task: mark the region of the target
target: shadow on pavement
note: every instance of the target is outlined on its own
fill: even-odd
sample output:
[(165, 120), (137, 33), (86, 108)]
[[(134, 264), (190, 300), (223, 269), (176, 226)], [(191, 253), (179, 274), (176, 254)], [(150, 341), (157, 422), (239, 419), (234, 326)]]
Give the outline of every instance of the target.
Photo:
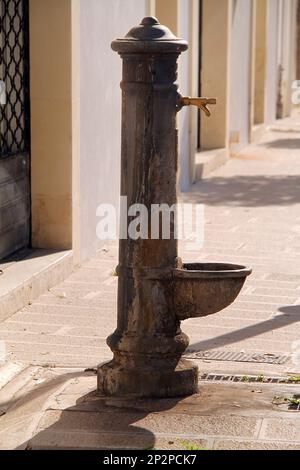
[(269, 320), (246, 327), (217, 337), (191, 344), (188, 349), (190, 350), (195, 349), (198, 351), (205, 351), (214, 349), (255, 337), (268, 332), (276, 330), (300, 321), (300, 305), (295, 306), (281, 307), (279, 311), (285, 313), (282, 315), (278, 315)]
[(193, 186), (188, 194), (188, 199), (189, 203), (200, 203), (213, 206), (217, 205), (238, 207), (241, 206), (245, 207), (274, 206), (287, 206), (300, 203), (300, 175), (278, 176), (265, 176), (261, 175), (249, 176), (237, 176), (231, 177), (211, 177), (198, 183)]
[[(145, 428), (146, 424), (142, 422), (148, 415), (153, 414), (152, 418), (146, 422), (151, 425), (151, 419), (155, 420), (155, 413), (167, 411), (175, 407), (183, 398), (146, 400), (100, 397), (95, 391), (79, 398), (75, 405), (61, 411), (58, 420), (39, 432), (25, 444), (27, 450), (74, 450), (78, 449), (83, 450), (131, 449), (150, 450), (155, 448), (156, 442), (155, 436), (150, 430)], [(51, 414), (54, 410), (48, 410)]]
[(260, 144), (261, 147), (277, 149), (287, 149), (285, 150), (294, 149), (298, 149), (300, 153), (300, 138), (288, 138), (286, 139), (277, 139), (273, 141), (267, 142)]

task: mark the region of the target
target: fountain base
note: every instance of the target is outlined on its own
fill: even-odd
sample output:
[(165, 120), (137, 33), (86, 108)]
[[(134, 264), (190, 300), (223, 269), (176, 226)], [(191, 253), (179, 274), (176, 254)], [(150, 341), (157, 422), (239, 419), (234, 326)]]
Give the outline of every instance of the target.
[(145, 398), (169, 398), (181, 396), (188, 396), (198, 392), (198, 367), (191, 362), (186, 360), (180, 360), (175, 369), (161, 367), (153, 368), (141, 367), (129, 368), (120, 364), (114, 360), (98, 368), (98, 392), (102, 395), (109, 396)]

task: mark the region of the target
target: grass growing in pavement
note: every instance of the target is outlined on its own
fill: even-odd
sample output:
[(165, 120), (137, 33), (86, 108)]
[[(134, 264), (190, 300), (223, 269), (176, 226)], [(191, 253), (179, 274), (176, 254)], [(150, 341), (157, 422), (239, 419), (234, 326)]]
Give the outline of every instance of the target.
[(264, 375), (260, 374), (262, 375), (260, 375), (256, 377), (250, 377), (246, 375), (242, 377), (241, 381), (244, 382), (248, 383), (249, 382), (260, 382), (260, 383), (265, 381), (265, 379)]
[(300, 383), (300, 377), (298, 376), (296, 377), (289, 377), (287, 380), (287, 382), (292, 383)]
[(184, 441), (183, 440), (182, 445), (184, 449), (184, 450), (191, 451), (202, 451), (207, 450), (209, 449), (201, 448), (194, 444), (190, 443), (186, 441)]
[(288, 401), (291, 405), (296, 406), (300, 406), (300, 399), (292, 397), (293, 398), (289, 398)]
[(243, 376), (241, 380), (243, 381), (241, 382), (250, 382), (251, 380), (251, 378), (250, 377), (245, 375), (246, 376)]

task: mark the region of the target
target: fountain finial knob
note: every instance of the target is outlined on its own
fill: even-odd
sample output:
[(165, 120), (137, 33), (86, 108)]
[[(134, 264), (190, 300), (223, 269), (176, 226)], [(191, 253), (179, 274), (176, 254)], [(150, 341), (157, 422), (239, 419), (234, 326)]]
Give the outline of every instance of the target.
[(157, 18), (155, 17), (153, 17), (149, 16), (151, 17), (146, 17), (141, 21), (141, 25), (146, 26), (151, 26), (158, 25), (160, 24)]

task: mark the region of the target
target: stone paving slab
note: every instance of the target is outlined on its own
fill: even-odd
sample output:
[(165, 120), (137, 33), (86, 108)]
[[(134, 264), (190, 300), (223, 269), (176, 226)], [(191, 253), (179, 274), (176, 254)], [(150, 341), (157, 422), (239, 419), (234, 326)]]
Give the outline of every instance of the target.
[(247, 451), (251, 450), (256, 451), (278, 451), (282, 450), (291, 451), (296, 451), (300, 450), (300, 443), (295, 443), (276, 441), (255, 441), (237, 440), (236, 441), (228, 440), (220, 441), (215, 442), (214, 450), (239, 451)]
[(35, 374), (31, 374), (28, 383), (19, 390), (4, 416), (0, 417), (0, 449), (149, 449), (183, 450), (192, 445), (202, 449), (300, 449), (300, 412), (289, 410), (287, 405), (274, 405), (274, 398), (278, 396), (289, 397), (299, 393), (300, 389), (298, 385), (239, 384), (231, 383), (221, 384), (200, 381), (199, 394), (184, 398), (162, 400), (120, 399), (99, 397), (96, 393), (96, 375), (92, 372), (86, 372), (76, 369), (37, 369)]

